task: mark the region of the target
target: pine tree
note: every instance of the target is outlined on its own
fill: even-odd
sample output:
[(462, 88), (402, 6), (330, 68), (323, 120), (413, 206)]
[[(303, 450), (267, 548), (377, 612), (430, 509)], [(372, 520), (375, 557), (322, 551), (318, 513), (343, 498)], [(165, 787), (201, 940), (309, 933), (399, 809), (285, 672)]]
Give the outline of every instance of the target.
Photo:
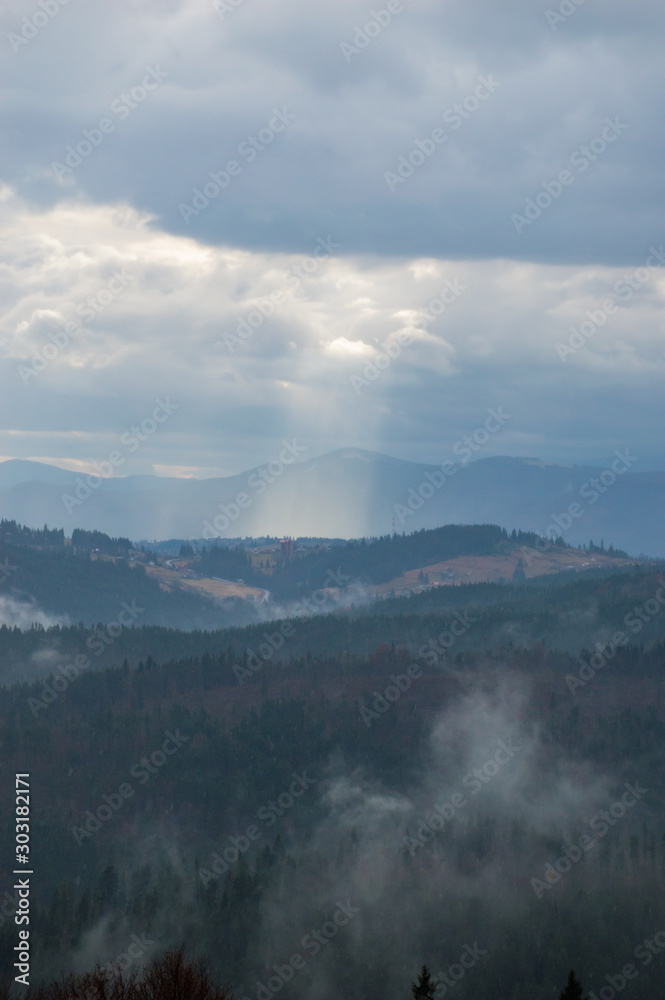
[(414, 1000), (433, 1000), (438, 983), (432, 979), (429, 971), (426, 965), (423, 965), (422, 970), (418, 977), (418, 981), (411, 984)]
[(571, 969), (568, 975), (567, 985), (559, 995), (559, 1000), (588, 1000), (588, 997), (583, 997), (581, 984), (575, 975), (573, 970)]

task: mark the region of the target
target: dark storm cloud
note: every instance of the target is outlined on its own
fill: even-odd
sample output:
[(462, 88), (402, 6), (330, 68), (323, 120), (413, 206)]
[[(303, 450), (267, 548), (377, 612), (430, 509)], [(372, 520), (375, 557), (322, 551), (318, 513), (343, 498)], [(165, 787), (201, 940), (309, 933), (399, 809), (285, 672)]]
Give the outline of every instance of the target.
[[(665, 233), (665, 218), (660, 215), (662, 136), (657, 128), (663, 77), (658, 39), (665, 16), (655, 3), (583, 3), (433, 4), (404, 0), (401, 11), (372, 18), (371, 7), (355, 1), (327, 7), (248, 0), (218, 13), (210, 3), (114, 5), (72, 0), (29, 41), (5, 45), (6, 114), (12, 142), (3, 155), (5, 179), (43, 206), (75, 191), (98, 203), (128, 199), (171, 231), (214, 243), (304, 252), (315, 237), (334, 228), (346, 252), (468, 257), (507, 256), (545, 261), (623, 263), (639, 259), (645, 241)], [(58, 185), (50, 167), (106, 116), (115, 130)], [(518, 234), (511, 219), (564, 169), (572, 169), (574, 181), (551, 206)], [(448, 138), (392, 192), (384, 178), (439, 126)], [(180, 208), (232, 159), (241, 170), (199, 214), (185, 221)], [(571, 165), (570, 157), (601, 134), (607, 118), (625, 123), (626, 130), (582, 169)], [(142, 84), (147, 65), (168, 74), (158, 88), (120, 117), (113, 103)], [(294, 116), (290, 126), (263, 145), (242, 146), (268, 125), (277, 107)], [(496, 80), (496, 90), (479, 107), (456, 118), (454, 104), (469, 109), (480, 78)], [(17, 30), (30, 7), (13, 3), (2, 17), (6, 35)]]
[[(46, 459), (80, 469), (104, 458), (122, 433), (149, 413), (157, 397), (170, 393), (181, 408), (127, 463), (124, 471), (205, 475), (240, 471), (269, 460), (284, 436), (304, 440), (311, 455), (350, 444), (421, 461), (440, 461), (454, 442), (484, 422), (488, 407), (504, 405), (511, 418), (486, 452), (602, 464), (618, 445), (634, 447), (644, 467), (665, 461), (659, 431), (663, 366), (662, 328), (665, 221), (662, 193), (661, 36), (665, 14), (656, 3), (491, 2), (310, 4), (236, 0), (102, 4), (101, 0), (43, 0), (45, 6), (14, 0), (2, 8), (4, 137), (0, 194), (2, 430), (0, 455)], [(442, 313), (429, 311), (447, 282), (459, 280), (469, 288)]]

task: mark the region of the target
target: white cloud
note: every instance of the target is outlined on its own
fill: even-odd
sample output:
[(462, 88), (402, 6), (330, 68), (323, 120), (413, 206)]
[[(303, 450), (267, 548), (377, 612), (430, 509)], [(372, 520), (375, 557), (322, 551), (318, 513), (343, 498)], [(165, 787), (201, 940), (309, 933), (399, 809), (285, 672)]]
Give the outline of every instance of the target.
[[(490, 406), (506, 402), (514, 418), (497, 448), (559, 460), (600, 461), (618, 439), (640, 440), (644, 453), (665, 461), (656, 430), (661, 417), (663, 279), (658, 271), (563, 365), (554, 346), (602, 302), (665, 234), (662, 188), (662, 33), (665, 11), (649, 0), (584, 5), (554, 32), (533, 0), (452, 0), (444, 6), (416, 0), (349, 62), (339, 49), (370, 16), (363, 0), (315, 8), (304, 0), (248, 0), (223, 19), (201, 0), (141, 0), (137, 3), (72, 0), (16, 53), (7, 45), (0, 199), (0, 361), (5, 389), (0, 409), (4, 453), (49, 457), (75, 468), (105, 457), (119, 435), (146, 416), (156, 396), (169, 393), (181, 404), (177, 415), (128, 460), (126, 472), (170, 469), (238, 471), (266, 458), (285, 434), (306, 436), (318, 452), (346, 444), (432, 461)], [(519, 235), (510, 220), (615, 115), (630, 127)], [(391, 193), (383, 176), (438, 126), (447, 128), (448, 140)], [(107, 115), (115, 127), (59, 185), (49, 167)], [(233, 158), (241, 172), (186, 225), (177, 207)], [(412, 340), (363, 394), (354, 393), (349, 378), (406, 332)], [(26, 386), (15, 369), (59, 339), (74, 320), (82, 328)], [(117, 97), (140, 85), (148, 67), (162, 67), (164, 80), (123, 117), (111, 109)], [(501, 86), (457, 125), (453, 106), (473, 93), (479, 77), (492, 75)], [(296, 116), (287, 129), (258, 145), (253, 157), (239, 150), (271, 120), (275, 106)], [(469, 290), (431, 323), (424, 313), (446, 280), (459, 279)], [(7, 0), (0, 17), (5, 34), (19, 30), (27, 9), (21, 0)], [(107, 290), (117, 271), (132, 276), (110, 296)], [(317, 265), (297, 283), (293, 277), (309, 258)], [(321, 241), (337, 244), (321, 258)]]
[[(665, 285), (658, 270), (624, 302), (564, 365), (554, 347), (606, 301), (628, 270), (597, 265), (586, 267), (514, 262), (330, 256), (294, 289), (287, 279), (303, 255), (201, 246), (189, 238), (166, 233), (147, 217), (128, 207), (66, 203), (40, 213), (14, 197), (3, 204), (4, 258), (0, 281), (4, 309), (0, 333), (4, 341), (3, 453), (56, 460), (69, 468), (85, 468), (106, 457), (123, 432), (148, 416), (157, 397), (168, 394), (180, 404), (176, 415), (129, 458), (122, 474), (184, 467), (189, 475), (207, 475), (205, 470), (238, 471), (266, 459), (284, 435), (306, 437), (315, 451), (349, 444), (429, 460), (476, 423), (486, 407), (510, 400), (511, 424), (496, 450), (524, 454), (524, 433), (530, 434), (528, 451), (550, 459), (601, 460), (599, 441), (637, 440), (616, 404), (617, 393), (639, 394), (641, 408), (653, 410), (664, 365), (661, 324)], [(113, 272), (133, 276), (26, 385), (18, 366), (29, 366), (88, 299), (107, 287)], [(361, 396), (349, 381), (368, 362), (395, 346), (405, 330), (413, 339)], [(447, 282), (457, 281), (468, 288), (438, 318), (422, 319)], [(261, 322), (229, 349), (225, 341), (250, 315)], [(645, 450), (660, 451), (655, 430), (639, 429)], [(255, 309), (277, 290), (284, 294), (266, 317)], [(593, 402), (594, 415), (583, 402), (564, 407), (563, 398)]]
[(340, 355), (361, 356), (371, 355), (374, 351), (371, 345), (367, 344), (360, 340), (351, 341), (342, 336), (323, 345), (325, 350), (331, 353)]

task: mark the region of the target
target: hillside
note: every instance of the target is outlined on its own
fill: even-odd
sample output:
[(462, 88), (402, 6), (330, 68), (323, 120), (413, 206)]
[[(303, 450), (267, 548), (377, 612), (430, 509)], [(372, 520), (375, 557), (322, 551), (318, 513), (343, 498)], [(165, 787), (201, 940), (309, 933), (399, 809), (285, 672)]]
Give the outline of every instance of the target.
[[(252, 568), (255, 558), (245, 548), (165, 560), (153, 552), (127, 549), (127, 539), (77, 534), (78, 547), (54, 529), (35, 530), (4, 522), (8, 596), (18, 579), (53, 601), (99, 603), (101, 624), (0, 629), (0, 770), (11, 777), (31, 762), (31, 842), (40, 876), (31, 911), (35, 976), (57, 977), (62, 967), (83, 968), (87, 953), (111, 962), (136, 935), (212, 959), (215, 975), (244, 997), (308, 937), (343, 911), (358, 920), (342, 934), (317, 968), (337, 994), (371, 995), (379, 978), (387, 1000), (401, 1000), (410, 982), (413, 953), (445, 973), (469, 943), (483, 952), (468, 983), (479, 1000), (493, 1000), (498, 981), (507, 1000), (524, 1000), (523, 983), (534, 1000), (551, 1000), (551, 982), (563, 982), (572, 965), (593, 990), (628, 938), (665, 922), (662, 769), (665, 716), (660, 708), (665, 645), (665, 589), (659, 564), (638, 565), (596, 546), (585, 552), (491, 525), (455, 526), (326, 547), (325, 540), (270, 562), (272, 585), (314, 584), (331, 561), (360, 576), (335, 588), (337, 598), (315, 615), (301, 599), (272, 607), (290, 616), (227, 628), (184, 631), (145, 621), (185, 612), (184, 591), (166, 593), (150, 573), (185, 573), (196, 558)], [(514, 564), (516, 581), (448, 579), (437, 586), (417, 581), (424, 561), (433, 573), (452, 574), (464, 564), (489, 577)], [(592, 823), (596, 849), (558, 885), (546, 875), (586, 834)], [(151, 609), (118, 629), (113, 598), (129, 583)], [(642, 789), (617, 828), (598, 824), (603, 809), (614, 808), (628, 787)], [(11, 969), (14, 927), (0, 912), (0, 977)], [(393, 587), (396, 571), (419, 592), (367, 601), (366, 586)], [(9, 857), (14, 818), (3, 808), (0, 845)], [(554, 935), (559, 942), (534, 969), (533, 951)], [(644, 974), (634, 998), (649, 1000), (655, 980)], [(301, 985), (282, 995), (299, 1000)]]
[[(109, 960), (137, 933), (164, 944), (175, 938), (194, 954), (212, 955), (216, 975), (244, 996), (344, 906), (355, 922), (321, 955), (317, 969), (340, 995), (369, 995), (380, 977), (387, 1000), (400, 1000), (409, 985), (413, 953), (425, 956), (436, 971), (449, 969), (467, 945), (481, 949), (467, 985), (480, 1000), (496, 997), (548, 999), (573, 965), (590, 989), (602, 989), (604, 973), (665, 923), (662, 765), (665, 722), (659, 704), (665, 648), (661, 642), (647, 652), (633, 644), (620, 649), (604, 673), (571, 693), (568, 678), (579, 673), (578, 657), (555, 651), (490, 650), (452, 655), (445, 670), (385, 645), (369, 657), (348, 654), (305, 657), (268, 668), (247, 683), (238, 683), (235, 658), (228, 653), (123, 667), (81, 677), (36, 714), (31, 709), (39, 688), (16, 688), (0, 695), (4, 767), (13, 775), (29, 753), (33, 775), (33, 849), (40, 862), (40, 889), (33, 902), (34, 968), (55, 977), (64, 959), (74, 961), (100, 926), (105, 927)], [(631, 995), (650, 1000), (660, 983), (660, 967), (644, 970)], [(14, 928), (3, 921), (0, 931), (0, 971), (8, 972)], [(9, 824), (2, 827), (2, 849), (9, 854)], [(306, 976), (284, 996), (297, 1000)]]
[(631, 563), (621, 553), (592, 547), (591, 551), (567, 549), (559, 542), (553, 545), (529, 533), (508, 533), (496, 526), (448, 526), (434, 530), (344, 543), (331, 548), (325, 545), (298, 548), (286, 559), (278, 553), (258, 558), (250, 540), (235, 548), (205, 546), (197, 556), (169, 559), (154, 552), (135, 550), (127, 538), (112, 538), (98, 531), (74, 530), (69, 540), (60, 529), (32, 529), (4, 519), (0, 524), (0, 565), (5, 567), (1, 574), (0, 621), (10, 625), (96, 623), (128, 618), (125, 605), (135, 608), (127, 625), (163, 625), (185, 630), (226, 628), (304, 613), (320, 613), (368, 603), (405, 590), (416, 592), (453, 583), (533, 577), (542, 573), (607, 566), (618, 569)]

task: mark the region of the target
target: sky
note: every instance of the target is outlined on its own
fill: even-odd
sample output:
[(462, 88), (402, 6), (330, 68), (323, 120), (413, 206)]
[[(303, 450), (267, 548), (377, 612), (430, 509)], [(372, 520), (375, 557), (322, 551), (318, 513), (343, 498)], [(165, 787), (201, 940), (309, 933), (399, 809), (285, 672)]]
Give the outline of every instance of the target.
[(478, 457), (513, 454), (566, 464), (606, 465), (619, 447), (639, 453), (639, 471), (665, 468), (662, 417), (665, 233), (662, 36), (665, 10), (656, 0), (447, 0), (346, 0), (316, 4), (295, 0), (4, 0), (0, 17), (2, 136), (0, 147), (0, 459), (24, 458), (87, 471), (111, 454), (124, 433), (143, 428), (122, 473), (204, 477), (236, 474), (275, 457), (287, 440), (315, 455), (350, 446), (433, 464), (501, 407), (510, 417)]

